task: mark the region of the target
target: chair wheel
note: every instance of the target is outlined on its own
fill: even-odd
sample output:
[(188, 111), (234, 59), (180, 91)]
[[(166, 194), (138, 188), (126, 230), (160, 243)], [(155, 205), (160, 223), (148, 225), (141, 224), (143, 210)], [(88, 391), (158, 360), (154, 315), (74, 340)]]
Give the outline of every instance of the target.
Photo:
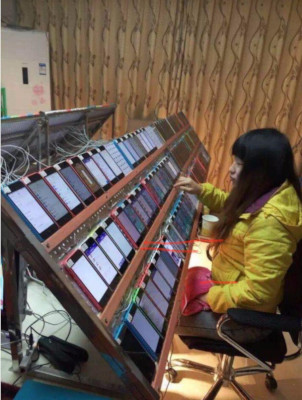
[(266, 388), (270, 391), (273, 391), (277, 389), (278, 385), (276, 380), (273, 376), (267, 375), (266, 374), (265, 384)]
[(173, 383), (176, 379), (178, 374), (177, 375), (177, 371), (173, 368), (171, 367), (165, 370), (166, 374), (168, 380)]

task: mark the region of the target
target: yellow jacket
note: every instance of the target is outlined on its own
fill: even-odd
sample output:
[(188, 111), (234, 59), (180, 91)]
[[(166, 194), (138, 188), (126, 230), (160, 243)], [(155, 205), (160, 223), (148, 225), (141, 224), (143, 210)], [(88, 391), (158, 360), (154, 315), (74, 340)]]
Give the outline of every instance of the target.
[[(227, 238), (219, 247), (212, 264), (212, 279), (221, 282), (237, 282), (217, 284), (210, 289), (207, 298), (208, 302), (214, 312), (223, 313), (230, 307), (244, 308), (261, 311), (274, 312), (283, 297), (283, 291), (284, 277), (292, 261), (292, 255), (296, 248), (297, 242), (302, 239), (302, 205), (293, 187), (286, 181), (276, 192), (261, 209), (253, 213), (243, 213)], [(222, 209), (228, 194), (208, 183), (204, 183), (202, 189), (199, 200), (214, 212), (218, 212)]]

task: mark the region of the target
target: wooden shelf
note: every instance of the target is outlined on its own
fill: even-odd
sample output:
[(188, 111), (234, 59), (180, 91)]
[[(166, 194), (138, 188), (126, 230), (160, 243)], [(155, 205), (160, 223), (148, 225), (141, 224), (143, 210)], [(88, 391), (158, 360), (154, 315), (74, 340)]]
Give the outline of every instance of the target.
[[(109, 324), (118, 306), (130, 284), (134, 276), (142, 262), (145, 256), (145, 250), (141, 250), (139, 248), (135, 256), (114, 292), (103, 311), (99, 316), (102, 321), (107, 325)], [(178, 192), (178, 190), (173, 187), (160, 211), (153, 223), (144, 239), (145, 242), (151, 241), (154, 237), (159, 228), (165, 219), (166, 214), (170, 207)], [(193, 159), (197, 152), (197, 148), (191, 155), (187, 161), (183, 168), (185, 170)], [(143, 242), (140, 247), (144, 247)]]
[(174, 142), (188, 129), (189, 125), (188, 125), (167, 141), (161, 148), (157, 150), (146, 159), (129, 174), (114, 185), (106, 192), (98, 198), (90, 205), (82, 211), (50, 237), (42, 243), (47, 252), (50, 252), (56, 248), (62, 242), (74, 232), (113, 197), (128, 184), (133, 180), (146, 168), (150, 165)]
[[(167, 331), (164, 341), (163, 346), (157, 368), (156, 374), (152, 383), (153, 389), (159, 390), (161, 385), (162, 379), (165, 372), (167, 359), (168, 359), (169, 352), (173, 338), (176, 325), (177, 325), (180, 312), (180, 306), (181, 296), (183, 291), (184, 281), (188, 267), (190, 258), (190, 253), (188, 253), (184, 264), (175, 299), (171, 314)], [(199, 217), (202, 209), (202, 205), (200, 204), (196, 215), (194, 221), (190, 237), (190, 241), (195, 238), (198, 226)], [(189, 245), (188, 250), (192, 250), (193, 246), (193, 242), (190, 242)]]

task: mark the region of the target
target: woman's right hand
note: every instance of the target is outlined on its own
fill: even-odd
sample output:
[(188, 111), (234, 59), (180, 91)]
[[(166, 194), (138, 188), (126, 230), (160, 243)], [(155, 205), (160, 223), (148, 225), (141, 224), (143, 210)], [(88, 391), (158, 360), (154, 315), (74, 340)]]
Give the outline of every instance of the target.
[(175, 182), (174, 187), (180, 190), (183, 190), (190, 193), (197, 195), (201, 193), (201, 185), (196, 182), (192, 179), (190, 177), (180, 176), (176, 183)]

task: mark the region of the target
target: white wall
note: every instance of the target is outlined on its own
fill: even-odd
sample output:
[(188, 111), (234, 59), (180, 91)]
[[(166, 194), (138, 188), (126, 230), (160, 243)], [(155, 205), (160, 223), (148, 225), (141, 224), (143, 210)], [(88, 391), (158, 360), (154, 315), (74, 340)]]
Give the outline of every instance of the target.
[[(1, 87), (6, 88), (7, 108), (7, 115), (16, 115), (51, 110), (49, 62), (49, 45), (47, 35), (45, 32), (12, 29), (8, 28), (1, 28)], [(28, 84), (23, 84), (22, 67), (28, 68)], [(39, 64), (46, 64), (43, 72)]]

